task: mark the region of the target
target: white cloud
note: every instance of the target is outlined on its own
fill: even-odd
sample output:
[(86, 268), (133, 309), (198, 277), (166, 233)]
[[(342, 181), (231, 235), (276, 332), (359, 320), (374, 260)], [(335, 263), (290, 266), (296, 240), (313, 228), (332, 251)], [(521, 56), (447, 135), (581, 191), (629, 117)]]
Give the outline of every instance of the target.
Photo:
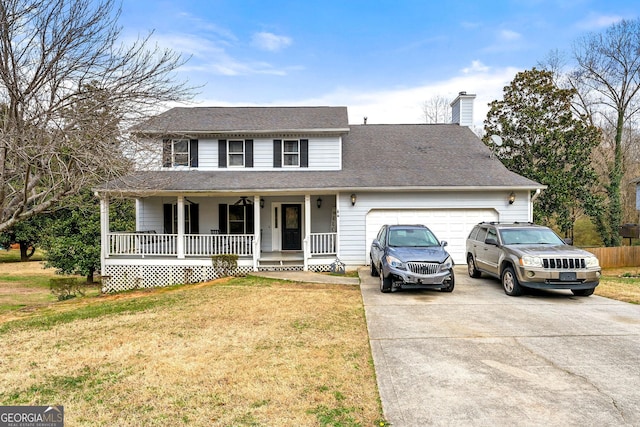
[[(430, 84), (408, 88), (373, 90), (355, 90), (342, 87), (316, 97), (301, 99), (275, 99), (269, 103), (258, 105), (267, 106), (313, 106), (318, 105), (347, 106), (351, 124), (361, 124), (366, 115), (368, 124), (391, 124), (424, 123), (422, 104), (427, 100), (435, 96), (443, 96), (453, 101), (461, 90), (476, 95), (474, 106), (474, 126), (481, 127), (489, 109), (488, 104), (493, 100), (502, 99), (504, 89), (520, 70), (513, 67), (498, 69), (478, 65), (479, 61), (466, 70), (475, 70)], [(209, 99), (200, 99), (198, 105), (239, 106), (251, 105), (246, 103), (232, 103), (223, 100)]]
[(509, 41), (519, 40), (521, 38), (521, 34), (511, 30), (502, 30), (499, 34), (499, 36), (502, 40)]
[(577, 27), (581, 29), (590, 30), (598, 30), (607, 27), (620, 21), (624, 18), (617, 15), (603, 15), (591, 13), (587, 18), (577, 23)]
[(481, 61), (477, 60), (473, 60), (471, 65), (470, 67), (466, 67), (461, 70), (463, 74), (478, 73), (484, 73), (489, 71), (489, 67), (485, 66)]
[(260, 49), (268, 51), (278, 51), (292, 44), (292, 40), (290, 37), (277, 35), (272, 33), (266, 32), (260, 32), (254, 34), (252, 40), (252, 44)]

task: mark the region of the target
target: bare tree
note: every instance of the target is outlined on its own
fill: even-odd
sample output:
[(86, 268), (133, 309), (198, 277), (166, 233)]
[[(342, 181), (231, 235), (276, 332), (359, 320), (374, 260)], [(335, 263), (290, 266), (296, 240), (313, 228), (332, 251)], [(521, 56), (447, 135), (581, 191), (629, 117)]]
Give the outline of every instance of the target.
[(127, 171), (130, 165), (122, 154), (126, 130), (130, 125), (154, 112), (159, 103), (183, 100), (191, 96), (191, 89), (184, 84), (175, 81), (174, 71), (185, 62), (178, 53), (150, 46), (150, 34), (128, 46), (120, 44), (119, 8), (110, 0), (1, 0), (0, 12), (0, 231), (10, 228), (20, 221), (52, 208), (81, 189), (121, 175)]
[(451, 113), (450, 101), (445, 97), (441, 95), (436, 95), (423, 102), (422, 108), (425, 120), (425, 122), (429, 124), (444, 123), (451, 123), (452, 118)]
[(603, 33), (593, 33), (582, 38), (575, 45), (574, 54), (578, 68), (570, 77), (571, 84), (578, 90), (579, 96), (577, 105), (600, 127), (613, 129), (612, 138), (604, 140), (600, 148), (607, 153), (601, 157), (602, 165), (606, 171), (604, 186), (607, 198), (606, 208), (596, 222), (606, 246), (619, 245), (621, 240), (618, 230), (623, 218), (623, 199), (621, 195), (623, 180), (625, 173), (625, 142), (630, 140), (628, 133), (630, 124), (639, 111), (638, 94), (640, 90), (640, 20), (628, 21), (624, 20), (611, 26)]

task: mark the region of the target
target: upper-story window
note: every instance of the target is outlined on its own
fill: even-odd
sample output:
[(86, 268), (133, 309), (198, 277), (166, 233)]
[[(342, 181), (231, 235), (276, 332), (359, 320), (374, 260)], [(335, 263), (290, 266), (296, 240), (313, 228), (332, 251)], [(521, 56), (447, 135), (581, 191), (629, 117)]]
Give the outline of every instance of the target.
[(189, 152), (189, 148), (190, 144), (188, 139), (179, 139), (175, 140), (172, 140), (172, 166), (189, 166), (189, 159), (190, 157)]
[(244, 167), (245, 161), (245, 140), (228, 140), (228, 167)]
[(300, 167), (300, 149), (299, 140), (283, 140), (283, 166), (289, 166)]
[(163, 140), (163, 163), (163, 167), (177, 167), (181, 166), (194, 167), (198, 166), (198, 139), (181, 139), (167, 139)]
[(244, 168), (253, 168), (253, 139), (230, 140), (220, 139), (218, 142), (218, 167), (223, 168), (231, 167)]
[(296, 167), (305, 168), (309, 166), (309, 139), (273, 139), (273, 168)]

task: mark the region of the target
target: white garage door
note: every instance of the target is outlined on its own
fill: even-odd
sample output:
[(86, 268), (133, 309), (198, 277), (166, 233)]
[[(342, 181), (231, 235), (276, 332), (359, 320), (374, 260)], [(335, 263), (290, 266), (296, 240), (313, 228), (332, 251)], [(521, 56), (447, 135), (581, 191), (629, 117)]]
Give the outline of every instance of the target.
[(498, 221), (498, 213), (492, 209), (415, 209), (385, 210), (371, 210), (366, 216), (367, 262), (369, 262), (368, 252), (372, 241), (376, 236), (381, 226), (385, 224), (423, 224), (430, 228), (439, 240), (448, 242), (447, 249), (457, 265), (466, 264), (465, 253), (465, 244), (466, 238), (474, 225), (483, 221)]

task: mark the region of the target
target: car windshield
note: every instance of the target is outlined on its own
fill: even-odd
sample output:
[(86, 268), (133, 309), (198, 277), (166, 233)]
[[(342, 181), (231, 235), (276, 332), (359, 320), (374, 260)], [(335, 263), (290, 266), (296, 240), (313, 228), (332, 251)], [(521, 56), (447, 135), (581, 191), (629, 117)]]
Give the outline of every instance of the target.
[(427, 229), (391, 229), (389, 232), (389, 246), (406, 247), (413, 247), (436, 246), (440, 245), (437, 238)]
[(500, 230), (500, 234), (503, 244), (508, 245), (523, 244), (521, 245), (534, 244), (539, 244), (560, 245), (565, 244), (552, 230), (544, 228), (519, 228), (515, 229), (504, 229)]

